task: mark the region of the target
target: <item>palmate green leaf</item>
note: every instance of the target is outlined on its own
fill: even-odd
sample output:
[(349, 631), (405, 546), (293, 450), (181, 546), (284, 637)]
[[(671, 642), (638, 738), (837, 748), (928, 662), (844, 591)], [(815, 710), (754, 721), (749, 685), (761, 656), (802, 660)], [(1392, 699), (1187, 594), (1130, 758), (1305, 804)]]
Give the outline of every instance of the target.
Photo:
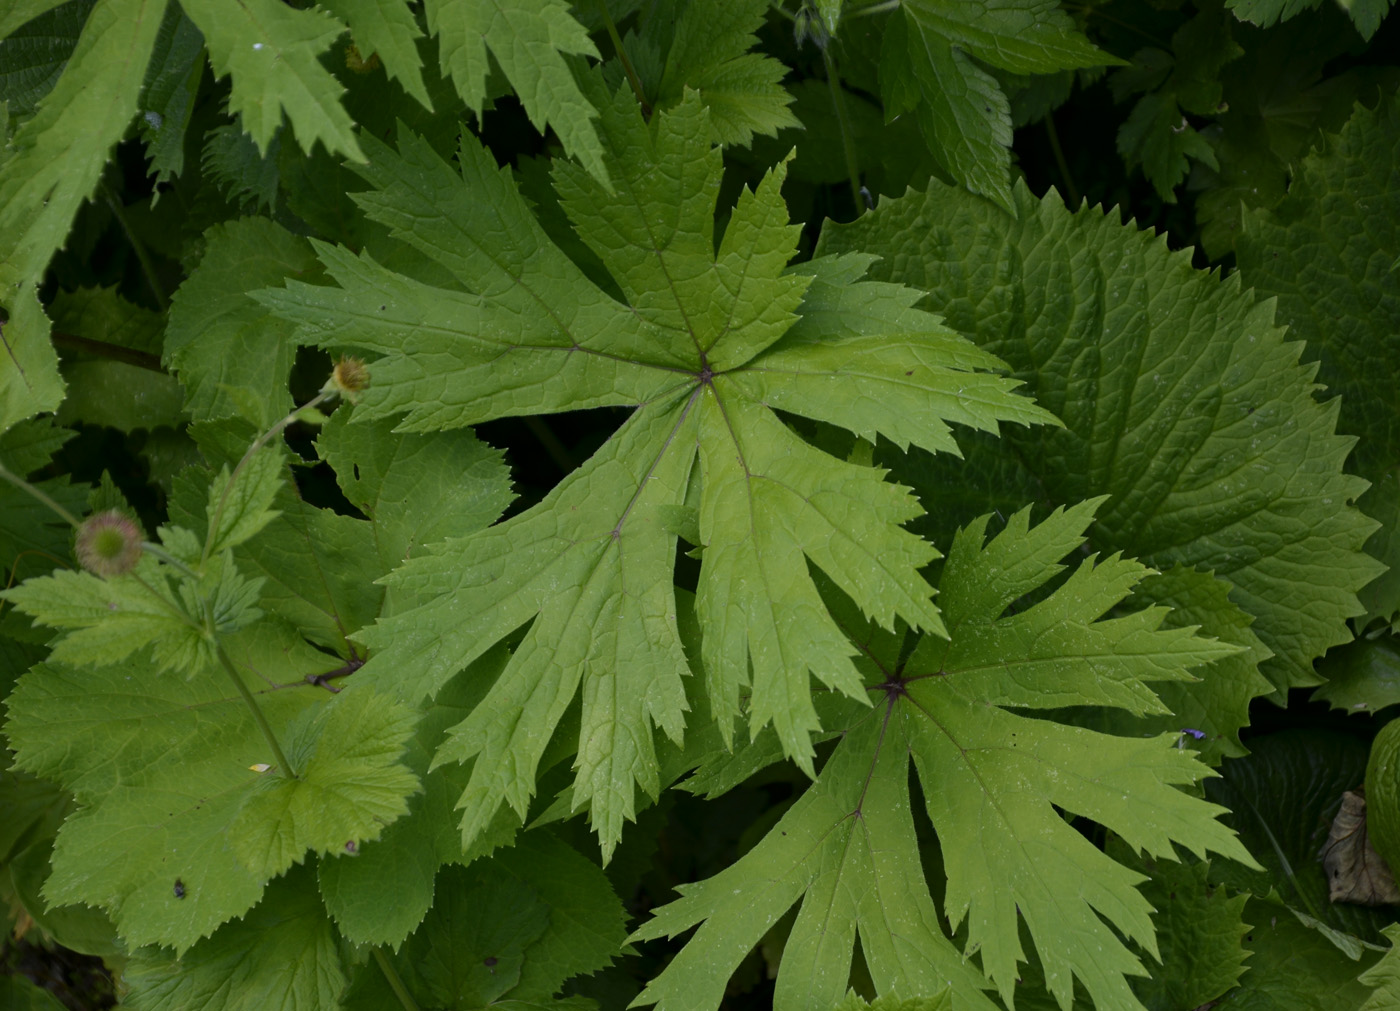
[[(879, 620), (940, 628), (919, 570), (935, 551), (898, 526), (918, 513), (907, 494), (874, 469), (842, 462), (802, 442), (773, 414), (772, 405), (937, 451), (954, 449), (946, 421), (993, 429), (998, 420), (1041, 421), (1045, 413), (1010, 394), (1014, 383), (972, 371), (998, 364), (911, 307), (914, 291), (858, 282), (866, 258), (828, 259), (785, 272), (796, 238), (780, 197), (781, 169), (741, 196), (717, 251), (712, 217), (722, 167), (698, 95), (646, 125), (628, 93), (622, 91), (601, 116), (615, 201), (592, 175), (566, 164), (557, 175), (564, 208), (629, 300), (622, 305), (597, 288), (545, 237), (507, 176), (470, 138), (463, 138), (461, 177), (410, 136), (397, 156), (377, 148), (365, 174), (377, 190), (359, 197), (367, 212), (454, 273), (466, 291), (432, 287), (335, 248), (318, 247), (339, 288), (294, 284), (258, 296), (311, 340), (381, 353), (357, 417), (404, 415), (403, 430), (455, 427), (504, 416), (617, 404), (637, 408), (605, 446), (534, 508), (480, 534), (434, 546), (391, 577), (389, 585), (423, 595), (424, 603), (362, 633), (374, 656), (360, 674), (413, 701), (430, 694), (494, 643), (529, 622), (531, 628), (481, 707), (452, 734), (437, 762), (474, 760), (462, 827), (470, 842), (506, 801), (522, 816), (534, 788), (535, 765), (568, 706), (581, 689), (583, 702), (574, 802), (586, 803), (608, 851), (633, 813), (633, 784), (657, 790), (652, 726), (679, 740), (685, 706), (681, 678), (689, 671), (676, 631), (672, 573), (677, 525), (691, 480), (699, 481), (698, 536), (705, 549), (699, 591), (709, 701), (728, 740), (752, 663), (751, 731), (773, 722), (788, 753), (811, 768), (809, 676), (859, 697), (851, 646), (829, 617), (806, 571), (808, 558)], [(860, 393), (850, 409), (834, 417), (830, 392), (843, 380)]]
[(364, 160), (349, 116), (339, 102), (344, 89), (317, 59), (345, 29), (344, 25), (319, 9), (297, 10), (275, 0), (240, 0), (232, 5), (218, 0), (182, 0), (181, 7), (205, 38), (211, 64), (217, 77), (233, 76), (228, 110), (238, 117), (261, 151), (266, 152), (286, 113), (300, 146), (307, 151), (319, 140), (328, 151), (358, 161)]
[(1361, 593), (1369, 617), (1392, 618), (1400, 608), (1400, 538), (1395, 506), (1400, 483), (1400, 404), (1389, 376), (1400, 368), (1400, 278), (1390, 269), (1400, 240), (1400, 189), (1395, 184), (1393, 167), (1400, 156), (1400, 101), (1390, 94), (1372, 111), (1360, 105), (1340, 133), (1302, 160), (1285, 199), (1275, 210), (1260, 208), (1245, 212), (1236, 247), (1243, 281), (1261, 294), (1278, 297), (1278, 320), (1289, 325), (1291, 335), (1307, 340), (1307, 359), (1320, 361), (1318, 379), (1342, 398), (1338, 430), (1361, 437), (1352, 461), (1355, 471), (1374, 484), (1358, 505), (1386, 523), (1366, 545), (1391, 570)]
[(1048, 596), (1018, 613), (1007, 608), (1061, 571), (1058, 560), (1080, 545), (1094, 502), (1053, 514), (1033, 529), (1024, 510), (985, 545), (986, 517), (957, 535), (944, 566), (939, 592), (949, 639), (926, 635), (904, 660), (899, 637), (847, 625), (862, 643), (864, 681), (878, 701), (872, 710), (848, 703), (849, 725), (817, 780), (758, 845), (727, 870), (682, 892), (634, 934), (636, 940), (672, 935), (706, 922), (640, 998), (666, 1011), (717, 1006), (728, 975), (752, 946), (799, 898), (803, 902), (785, 946), (774, 999), (776, 1009), (831, 1007), (845, 991), (856, 934), (879, 993), (932, 994), (951, 982), (953, 1008), (991, 1008), (983, 981), (941, 927), (920, 866), (907, 782), (912, 757), (948, 872), (945, 909), (953, 927), (967, 921), (969, 951), (977, 950), (988, 978), (1009, 1002), (1024, 953), (1017, 935), (1021, 919), (1031, 931), (1052, 993), (1067, 1008), (1076, 977), (1100, 1007), (1139, 1008), (1124, 976), (1145, 971), (1119, 934), (1156, 953), (1149, 905), (1134, 887), (1142, 878), (1105, 855), (1062, 817), (1060, 811), (1092, 819), (1121, 834), (1133, 849), (1174, 860), (1173, 843), (1250, 862), (1245, 849), (1214, 817), (1223, 810), (1177, 790), (1210, 774), (1192, 755), (1175, 747), (1176, 737), (1122, 738), (1011, 713), (1016, 708), (1048, 709), (1071, 701), (1144, 712), (1161, 706), (1144, 681), (1181, 679), (1188, 668), (1231, 654), (1236, 647), (1195, 637), (1190, 629), (1163, 628), (1161, 607), (1103, 619), (1148, 570), (1120, 558), (1083, 562)]
[(1212, 572), (1230, 586), (1230, 599), (1255, 620), (1251, 629), (1274, 655), (1259, 665), (1277, 691), (1319, 683), (1311, 661), (1352, 636), (1346, 620), (1362, 612), (1356, 594), (1380, 569), (1361, 549), (1374, 526), (1351, 505), (1363, 483), (1341, 471), (1352, 440), (1335, 433), (1338, 403), (1317, 403), (1311, 368), (1297, 364), (1302, 345), (1286, 343), (1269, 302), (1255, 302), (1234, 279), (1192, 270), (1188, 256), (1091, 208), (1071, 215), (1054, 195), (1038, 201), (1018, 185), (1016, 218), (949, 186), (933, 183), (927, 192), (888, 202), (853, 225), (826, 228), (818, 252), (861, 250), (884, 255), (871, 274), (925, 288), (928, 302), (986, 350), (1003, 358), (1065, 426), (993, 442), (981, 473), (1020, 471), (1049, 505), (1105, 493), (1112, 495), (1090, 533), (1097, 550), (1128, 552), (1163, 570), (1177, 564)]
[(311, 869), (298, 868), (270, 885), (262, 902), (241, 920), (222, 927), (208, 940), (178, 958), (166, 949), (149, 947), (136, 950), (122, 972), (123, 981), (131, 988), (122, 1005), (136, 1011), (185, 1011), (194, 1007), (209, 1011), (307, 1011), (336, 1008), (347, 980), (337, 937), (318, 897)]
[(254, 692), (273, 730), (303, 765), (304, 778), (286, 784), (270, 766), (276, 761), (246, 707), (227, 681), (211, 672), (188, 680), (161, 674), (140, 654), (115, 666), (75, 668), (50, 661), (24, 674), (9, 704), (8, 736), (17, 753), (17, 765), (71, 789), (80, 807), (59, 832), (45, 897), (53, 904), (82, 903), (106, 909), (127, 945), (162, 944), (182, 952), (227, 920), (241, 915), (257, 902), (270, 875), (313, 852), (342, 851), (348, 842), (372, 839), (401, 811), (418, 781), (397, 759), (415, 714), (356, 685), (332, 698), (303, 680), (325, 657), (281, 623), (270, 619), (224, 639), (234, 663)]
[(1009, 182), (1011, 126), (1010, 106), (996, 79), (976, 62), (1017, 74), (1037, 74), (1117, 63), (1115, 58), (1097, 49), (1080, 34), (1055, 0), (957, 0), (951, 3), (928, 0), (905, 0), (887, 24), (881, 56), (880, 85), (888, 119), (913, 110), (932, 153), (955, 180), (1009, 210), (1012, 206)]
[(542, 132), (547, 125), (562, 141), (565, 151), (601, 180), (607, 180), (596, 122), (597, 112), (580, 88), (566, 56), (600, 57), (585, 29), (573, 17), (567, 0), (426, 0), (425, 9), (429, 31), (437, 36), (443, 73), (451, 77), (464, 103), (480, 116), (486, 97), (486, 82), (490, 64), (487, 51), (506, 76), (534, 126)]

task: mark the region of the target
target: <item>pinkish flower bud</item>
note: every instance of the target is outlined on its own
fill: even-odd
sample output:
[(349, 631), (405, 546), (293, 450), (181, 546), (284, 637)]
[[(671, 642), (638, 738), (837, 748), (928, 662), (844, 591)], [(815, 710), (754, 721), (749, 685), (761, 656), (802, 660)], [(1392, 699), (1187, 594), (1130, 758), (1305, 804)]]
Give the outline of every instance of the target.
[(79, 562), (85, 570), (104, 578), (126, 574), (134, 569), (142, 554), (142, 534), (136, 523), (129, 517), (115, 510), (109, 510), (87, 518), (78, 528), (76, 551)]

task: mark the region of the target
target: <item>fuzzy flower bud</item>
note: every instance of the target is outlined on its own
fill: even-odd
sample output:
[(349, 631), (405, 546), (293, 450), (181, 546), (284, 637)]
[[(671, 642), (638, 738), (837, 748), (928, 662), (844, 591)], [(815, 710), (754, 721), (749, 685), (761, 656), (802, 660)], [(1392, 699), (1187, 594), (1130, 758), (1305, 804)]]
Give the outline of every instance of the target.
[(359, 394), (370, 386), (370, 374), (362, 359), (351, 357), (344, 357), (336, 362), (331, 376), (322, 391), (334, 391), (353, 404), (359, 400)]
[(87, 518), (78, 528), (76, 547), (78, 560), (84, 569), (103, 578), (108, 578), (132, 572), (142, 555), (142, 532), (131, 518), (115, 510), (109, 510)]

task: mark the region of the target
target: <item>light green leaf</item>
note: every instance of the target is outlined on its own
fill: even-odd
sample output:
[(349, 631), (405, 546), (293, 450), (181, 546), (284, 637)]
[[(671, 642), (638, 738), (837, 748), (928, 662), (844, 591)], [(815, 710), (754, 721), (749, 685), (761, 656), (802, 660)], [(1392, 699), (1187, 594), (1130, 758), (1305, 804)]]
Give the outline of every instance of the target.
[(64, 4), (68, 0), (13, 0), (0, 14), (0, 38), (5, 38), (15, 34), (16, 29), (49, 11)]
[(879, 77), (888, 120), (913, 109), (934, 157), (955, 180), (1010, 211), (1009, 181), (1011, 122), (1008, 100), (994, 77), (974, 61), (1017, 74), (1044, 73), (1118, 62), (1086, 41), (1054, 0), (905, 0), (886, 26)]
[(679, 6), (679, 13), (652, 11), (642, 34), (642, 41), (667, 52), (658, 82), (644, 82), (654, 94), (653, 107), (670, 108), (680, 103), (686, 89), (697, 90), (709, 112), (712, 139), (723, 145), (748, 145), (755, 134), (774, 136), (780, 129), (801, 126), (788, 108), (793, 99), (781, 83), (787, 67), (768, 55), (751, 52), (768, 10), (765, 0), (701, 0)]
[(196, 421), (244, 414), (257, 428), (265, 429), (289, 412), (292, 405), (286, 382), (295, 353), (291, 326), (279, 321), (245, 294), (287, 276), (313, 276), (319, 269), (306, 243), (265, 218), (247, 218), (214, 226), (205, 234), (206, 250), (201, 261), (173, 297), (164, 350), (166, 365), (176, 370), (186, 390), (188, 411)]
[[(96, 187), (112, 145), (119, 141), (136, 111), (147, 64), (165, 11), (166, 0), (99, 0), (86, 22), (76, 48), (56, 86), (46, 96), (38, 113), (21, 126), (11, 141), (15, 152), (0, 165), (0, 300), (13, 315), (20, 312), (28, 321), (17, 328), (27, 339), (38, 330), (27, 304), (33, 299), (15, 286), (39, 280), (54, 250), (60, 247), (80, 205)], [(13, 347), (17, 338), (6, 338)]]
[[(80, 808), (60, 829), (45, 897), (52, 904), (84, 903), (106, 910), (129, 947), (162, 943), (182, 952), (229, 919), (242, 915), (258, 901), (266, 881), (247, 871), (228, 845), (227, 828), (261, 775), (253, 767), (274, 761), (249, 711), (222, 674), (186, 679), (159, 674), (148, 658), (139, 656), (97, 669), (42, 663), (23, 676), (9, 700), (6, 732), (17, 753), (17, 766), (71, 789)], [(264, 622), (226, 639), (227, 648), (276, 733), (282, 734), (299, 712), (325, 699), (324, 692), (305, 686), (300, 677), (323, 656), (284, 626)], [(175, 896), (175, 880), (182, 882), (185, 898)]]
[[(362, 207), (456, 276), (461, 288), (432, 287), (331, 247), (318, 247), (339, 287), (290, 286), (257, 296), (314, 341), (382, 353), (357, 417), (407, 413), (401, 429), (453, 427), (504, 416), (614, 404), (636, 408), (619, 432), (534, 508), (480, 533), (434, 545), (387, 581), (425, 601), (362, 633), (374, 656), (359, 674), (414, 702), (428, 695), (495, 643), (528, 623), (524, 639), (481, 707), (449, 736), (436, 761), (474, 761), (462, 824), (468, 844), (491, 822), (503, 801), (522, 817), (535, 788), (536, 764), (576, 694), (583, 698), (574, 804), (588, 804), (607, 852), (633, 813), (633, 786), (657, 790), (652, 727), (680, 740), (687, 664), (677, 636), (672, 578), (677, 519), (698, 461), (698, 535), (704, 543), (699, 610), (716, 631), (706, 638), (709, 702), (728, 738), (752, 661), (751, 732), (773, 721), (786, 751), (810, 769), (810, 678), (858, 695), (851, 646), (827, 614), (806, 569), (809, 558), (878, 620), (939, 628), (920, 569), (935, 551), (899, 527), (918, 512), (904, 490), (883, 481), (883, 471), (829, 457), (798, 438), (770, 408), (827, 419), (832, 382), (857, 377), (865, 400), (848, 425), (949, 449), (944, 419), (993, 428), (998, 420), (1042, 420), (1047, 416), (1012, 394), (1015, 383), (972, 375), (996, 364), (945, 330), (936, 317), (910, 309), (912, 295), (897, 286), (866, 286), (857, 280), (865, 259), (784, 271), (797, 241), (781, 197), (782, 168), (740, 197), (716, 251), (713, 214), (722, 168), (697, 94), (646, 124), (626, 91), (602, 111), (608, 174), (624, 200), (603, 199), (602, 184), (574, 166), (560, 168), (559, 191), (581, 237), (611, 272), (628, 303), (602, 292), (544, 236), (508, 178), (471, 139), (464, 140), (461, 178), (419, 141), (406, 137), (399, 157), (375, 148)], [(837, 332), (830, 350), (796, 327), (810, 287), (812, 309)]]
[[(180, 582), (180, 576), (146, 554), (132, 574), (105, 579), (79, 570), (59, 570), (0, 593), (18, 609), (47, 627), (70, 630), (54, 645), (51, 656), (57, 662), (73, 664), (101, 664), (119, 661), (150, 645), (158, 671), (176, 670), (190, 677), (203, 671), (214, 659), (211, 643), (205, 638), (203, 608)], [(229, 633), (248, 624), (261, 614), (256, 608), (258, 582), (242, 579), (227, 556), (213, 556), (202, 589), (212, 595), (214, 628)], [(173, 574), (177, 582), (173, 591), (168, 580)]]
[(1383, 929), (1382, 933), (1391, 943), (1391, 949), (1359, 977), (1359, 983), (1372, 988), (1373, 992), (1359, 1011), (1391, 1011), (1400, 1006), (1400, 958), (1397, 954), (1397, 945), (1400, 941), (1400, 924), (1394, 924)]
[(479, 441), (470, 430), (423, 435), (393, 433), (390, 423), (351, 424), (349, 411), (337, 412), (322, 429), (317, 441), (318, 452), (335, 470), (337, 481), (348, 500), (374, 523), (374, 545), (385, 573), (422, 552), (429, 544), (487, 526), (497, 518), (513, 498), (502, 454)]
[(1341, 473), (1352, 440), (1335, 433), (1337, 403), (1317, 404), (1311, 369), (1297, 364), (1302, 345), (1286, 342), (1269, 303), (1255, 303), (1237, 282), (1191, 269), (1189, 256), (1092, 208), (1071, 215), (1054, 195), (1039, 201), (1017, 186), (1017, 218), (936, 182), (927, 192), (888, 202), (853, 225), (826, 228), (818, 252), (858, 250), (884, 255), (871, 274), (923, 288), (953, 326), (1002, 359), (1066, 428), (1007, 433), (997, 444), (993, 470), (1020, 470), (1048, 505), (1092, 495), (1112, 494), (1090, 533), (1093, 546), (1104, 552), (1123, 550), (1162, 570), (1178, 564), (1213, 572), (1230, 586), (1230, 600), (1254, 618), (1253, 631), (1273, 655), (1259, 666), (1278, 692), (1319, 682), (1311, 663), (1329, 647), (1352, 639), (1346, 620), (1362, 611), (1355, 594), (1379, 569), (1360, 549), (1373, 525), (1349, 504), (1363, 490), (1359, 479)]
[(1354, 470), (1374, 484), (1358, 505), (1388, 523), (1367, 545), (1392, 571), (1362, 593), (1369, 617), (1391, 618), (1400, 608), (1400, 555), (1395, 514), (1396, 460), (1400, 458), (1400, 414), (1389, 373), (1400, 368), (1400, 278), (1389, 268), (1400, 237), (1400, 196), (1389, 168), (1400, 156), (1400, 104), (1392, 95), (1372, 111), (1360, 106), (1341, 132), (1302, 160), (1285, 200), (1274, 210), (1258, 208), (1245, 213), (1237, 243), (1238, 260), (1245, 283), (1278, 300), (1278, 317), (1296, 337), (1307, 340), (1307, 359), (1319, 361), (1318, 379), (1342, 401), (1338, 430), (1361, 437), (1353, 461)]
[(305, 711), (290, 724), (282, 741), (297, 778), (275, 775), (262, 775), (229, 828), (229, 843), (240, 862), (259, 878), (275, 877), (303, 858), (306, 852), (342, 851), (379, 837), (384, 827), (408, 812), (407, 797), (420, 789), (417, 777), (399, 761), (418, 715), (412, 710), (353, 684), (327, 704)]
[(400, 0), (326, 0), (325, 7), (349, 26), (356, 46), (363, 61), (377, 54), (390, 78), (399, 81), (403, 88), (429, 111), (433, 106), (422, 77), (420, 58), (415, 42), (422, 34), (409, 7)]
[(664, 1010), (713, 1007), (738, 961), (793, 903), (804, 900), (784, 949), (773, 1006), (778, 1009), (833, 1006), (845, 991), (856, 932), (878, 993), (934, 994), (951, 981), (954, 1008), (991, 1008), (980, 979), (940, 926), (920, 865), (908, 790), (909, 758), (915, 762), (948, 874), (945, 906), (953, 927), (967, 919), (969, 949), (979, 950), (986, 975), (1009, 1001), (1023, 955), (1017, 929), (1024, 918), (1061, 1006), (1068, 1007), (1075, 977), (1102, 1007), (1139, 1007), (1124, 977), (1143, 968), (1119, 939), (1121, 933), (1156, 953), (1149, 905), (1133, 887), (1141, 878), (1104, 855), (1061, 816), (1060, 811), (1091, 818), (1122, 834), (1132, 848), (1174, 858), (1173, 841), (1202, 855), (1206, 848), (1248, 862), (1246, 850), (1214, 817), (1220, 810), (1176, 789), (1209, 774), (1168, 735), (1146, 740), (1114, 737), (1014, 714), (1005, 708), (1054, 706), (1068, 697), (1140, 711), (1155, 701), (1142, 680), (1182, 679), (1187, 668), (1234, 652), (1234, 647), (1193, 637), (1189, 630), (1161, 628), (1162, 608), (1103, 619), (1147, 570), (1119, 559), (1083, 563), (1047, 597), (1017, 613), (1007, 606), (1055, 576), (1092, 516), (1092, 504), (1054, 514), (1032, 530), (1023, 511), (991, 543), (983, 544), (984, 519), (954, 540), (939, 585), (949, 640), (925, 635), (906, 660), (900, 636), (879, 636), (871, 622), (860, 628), (864, 681), (878, 701), (873, 711), (848, 702), (848, 727), (816, 781), (758, 845), (720, 875), (688, 887), (634, 935), (636, 940), (676, 934), (703, 920), (703, 926), (640, 998)]
[(280, 446), (275, 444), (257, 447), (231, 470), (225, 465), (209, 485), (205, 525), (207, 541), (204, 554), (209, 557), (241, 544), (254, 536), (279, 514), (270, 508), (283, 483), (284, 456)]
[(486, 80), (489, 68), (488, 51), (506, 76), (534, 126), (542, 132), (547, 125), (559, 136), (565, 150), (601, 181), (607, 179), (595, 123), (597, 112), (580, 89), (566, 56), (600, 57), (597, 49), (571, 13), (567, 0), (427, 0), (425, 7), (429, 31), (438, 37), (443, 72), (451, 76), (465, 104), (480, 116), (486, 96)]
[(1228, 584), (1205, 573), (1177, 566), (1164, 573), (1144, 578), (1131, 599), (1135, 606), (1152, 605), (1171, 607), (1164, 624), (1175, 628), (1196, 627), (1201, 634), (1237, 645), (1242, 651), (1195, 670), (1195, 679), (1159, 685), (1156, 693), (1169, 711), (1153, 716), (1135, 717), (1118, 710), (1075, 710), (1070, 720), (1080, 725), (1125, 736), (1167, 733), (1180, 733), (1179, 746), (1195, 751), (1202, 760), (1215, 767), (1226, 757), (1239, 757), (1247, 753), (1239, 738), (1239, 731), (1250, 723), (1250, 701), (1270, 693), (1273, 688), (1259, 672), (1258, 665), (1271, 655), (1251, 629), (1252, 619), (1228, 599)]
[(260, 151), (266, 152), (286, 113), (302, 149), (309, 151), (318, 140), (329, 152), (343, 154), (355, 162), (364, 160), (353, 129), (354, 124), (339, 102), (344, 89), (317, 59), (345, 29), (344, 25), (322, 11), (294, 9), (276, 0), (244, 0), (231, 4), (216, 0), (182, 0), (181, 7), (204, 36), (216, 76), (233, 75), (229, 111), (240, 118), (243, 128), (252, 136)]
[(297, 869), (269, 886), (263, 901), (242, 919), (227, 925), (178, 958), (167, 950), (148, 947), (134, 952), (121, 977), (131, 989), (122, 1004), (133, 1011), (185, 1011), (195, 1007), (208, 1011), (318, 1011), (340, 1007), (339, 998), (347, 979), (334, 929), (321, 906), (310, 869)]
[(56, 409), (64, 396), (65, 386), (58, 370), (58, 359), (49, 339), (49, 323), (38, 301), (34, 285), (28, 289), (0, 293), (9, 318), (0, 323), (0, 344), (4, 353), (0, 358), (0, 432), (38, 413)]

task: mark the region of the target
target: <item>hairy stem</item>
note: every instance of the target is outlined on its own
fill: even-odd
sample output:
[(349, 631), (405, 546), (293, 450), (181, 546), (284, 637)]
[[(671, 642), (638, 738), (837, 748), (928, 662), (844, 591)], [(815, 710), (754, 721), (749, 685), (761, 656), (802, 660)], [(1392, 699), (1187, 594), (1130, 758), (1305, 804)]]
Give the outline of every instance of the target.
[(376, 946), (372, 950), (375, 959), (386, 979), (399, 1001), (404, 1011), (419, 1011), (418, 1007), (402, 980), (380, 947)]
[(0, 478), (29, 494), (71, 525), (76, 528), (81, 525), (79, 520), (69, 511), (37, 487), (0, 465)]
[(1044, 121), (1048, 138), (1056, 164), (1058, 168), (1065, 186), (1065, 193), (1071, 210), (1077, 209), (1082, 201), (1070, 173), (1061, 145), (1053, 117), (1053, 113), (1047, 113)]
[(55, 347), (90, 353), (108, 360), (121, 362), (152, 371), (164, 374), (165, 370), (161, 364), (159, 356), (146, 352), (95, 339), (55, 331), (50, 334)]
[[(277, 763), (277, 767), (286, 778), (295, 779), (297, 775), (281, 748), (279, 743), (259, 704), (233, 664), (222, 644), (214, 637), (213, 644), (218, 660), (238, 691), (253, 717), (271, 751)], [(208, 634), (214, 636), (212, 630), (208, 630)]]
[(841, 136), (843, 149), (855, 212), (858, 217), (866, 203), (862, 193), (854, 133), (847, 110), (838, 70), (828, 46), (822, 46), (822, 54), (835, 113)]
[(233, 470), (210, 520), (203, 553), (200, 562), (201, 571), (208, 561), (231, 491), (242, 472), (255, 453), (284, 431), (303, 411), (315, 408), (339, 395), (336, 390), (324, 390), (308, 403), (294, 410), (264, 433), (253, 442)]
[(104, 182), (101, 187), (103, 198), (120, 226), (136, 256), (146, 283), (162, 312), (169, 310), (169, 301), (159, 282), (154, 265), (144, 246), (137, 238), (130, 225), (119, 197), (109, 185)]
[(652, 110), (646, 98), (640, 79), (627, 55), (615, 24), (608, 9), (606, 0), (597, 0), (599, 10), (615, 51), (630, 85), (646, 119), (650, 118)]

